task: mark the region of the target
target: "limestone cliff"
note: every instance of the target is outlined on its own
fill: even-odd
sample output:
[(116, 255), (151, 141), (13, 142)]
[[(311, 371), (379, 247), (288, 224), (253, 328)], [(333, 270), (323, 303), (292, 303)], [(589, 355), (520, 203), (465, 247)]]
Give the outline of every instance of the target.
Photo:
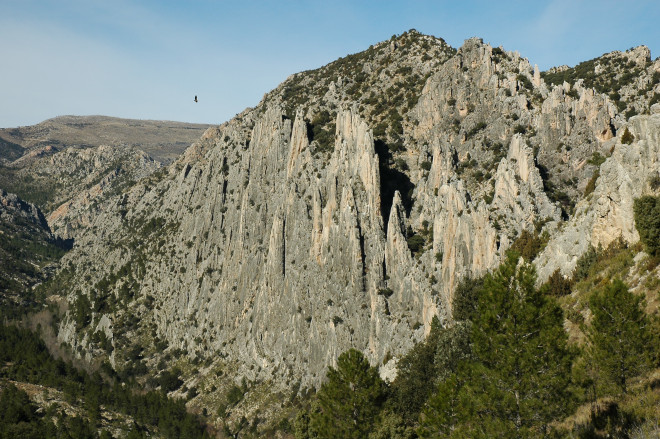
[[(584, 81), (551, 85), (525, 58), (474, 38), (455, 51), (442, 41), (412, 31), (316, 70), (293, 75), (256, 105), (220, 126), (208, 129), (175, 163), (101, 199), (95, 215), (81, 216), (74, 250), (64, 258), (76, 287), (64, 292), (72, 305), (83, 296), (90, 297), (90, 325), (81, 325), (72, 312), (62, 319), (59, 338), (90, 358), (110, 353), (93, 336), (102, 330), (114, 348), (109, 358), (116, 369), (130, 368), (137, 351), (141, 362), (152, 368), (171, 356), (208, 365), (190, 378), (192, 384), (216, 383), (213, 369), (226, 371), (224, 387), (245, 378), (268, 393), (319, 386), (327, 368), (350, 346), (362, 351), (392, 379), (397, 359), (429, 330), (433, 317), (449, 323), (455, 286), (465, 276), (479, 276), (495, 266), (523, 230), (555, 234), (537, 263), (542, 277), (561, 267), (566, 274), (589, 243), (606, 243), (620, 234), (631, 241), (636, 239), (628, 205), (647, 188), (639, 183), (658, 173), (658, 115), (625, 118), (608, 95), (585, 86)], [(600, 172), (594, 192), (582, 200), (585, 187)], [(636, 139), (629, 145), (620, 142), (626, 126)], [(215, 398), (212, 391), (193, 400), (192, 405)], [(246, 403), (233, 417), (258, 406)], [(83, 206), (92, 194), (70, 203)]]
[(570, 275), (576, 264), (579, 257), (587, 251), (589, 246), (606, 248), (614, 239), (621, 238), (629, 244), (639, 241), (639, 237), (634, 225), (633, 210), (633, 199), (658, 191), (650, 184), (652, 179), (660, 176), (660, 111), (650, 116), (636, 116), (630, 119), (621, 133), (626, 129), (633, 135), (634, 139), (631, 144), (621, 143), (621, 135), (611, 140), (612, 155), (600, 167), (599, 175), (592, 193), (578, 203), (575, 215), (553, 236), (545, 250), (538, 258), (537, 263), (540, 279), (546, 278), (558, 268), (566, 275)]

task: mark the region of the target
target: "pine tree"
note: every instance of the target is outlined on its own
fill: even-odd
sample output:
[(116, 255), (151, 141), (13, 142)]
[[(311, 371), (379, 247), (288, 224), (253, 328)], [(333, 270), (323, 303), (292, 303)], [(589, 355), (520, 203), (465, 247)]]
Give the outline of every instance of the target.
[(628, 379), (641, 373), (649, 367), (650, 359), (649, 347), (651, 343), (649, 328), (649, 320), (644, 311), (644, 302), (641, 297), (631, 293), (623, 282), (617, 279), (591, 297), (589, 305), (593, 318), (587, 334), (589, 342), (587, 353), (587, 357), (591, 365), (597, 372), (598, 387), (605, 393), (611, 393), (619, 391), (626, 392)]
[(389, 402), (392, 407), (403, 419), (409, 425), (413, 424), (417, 419), (420, 411), (427, 398), (434, 390), (433, 382), (437, 374), (437, 370), (434, 363), (439, 333), (443, 330), (436, 316), (432, 323), (429, 336), (423, 341), (415, 345), (397, 364), (397, 376), (391, 386), (392, 395)]
[(310, 428), (315, 431), (319, 438), (366, 438), (371, 431), (384, 397), (384, 384), (375, 368), (370, 366), (367, 360), (362, 353), (354, 349), (350, 349), (339, 356), (337, 363), (337, 369), (330, 367), (327, 374), (328, 381), (323, 384), (317, 395), (320, 411), (310, 413)]
[(635, 224), (640, 236), (640, 240), (644, 243), (648, 251), (651, 255), (660, 256), (660, 197), (644, 196), (635, 200), (633, 205)]
[(535, 287), (536, 276), (533, 266), (523, 261), (518, 262), (518, 253), (510, 252), (505, 261), (493, 274), (486, 277), (483, 290), (480, 294), (471, 334), (471, 358), (462, 362), (456, 372), (439, 385), (438, 393), (431, 398), (423, 416), (420, 434), (427, 437), (540, 437), (546, 434), (547, 423), (570, 410), (568, 389), (572, 356), (567, 346), (567, 336), (563, 328), (563, 313), (553, 299), (542, 294)]

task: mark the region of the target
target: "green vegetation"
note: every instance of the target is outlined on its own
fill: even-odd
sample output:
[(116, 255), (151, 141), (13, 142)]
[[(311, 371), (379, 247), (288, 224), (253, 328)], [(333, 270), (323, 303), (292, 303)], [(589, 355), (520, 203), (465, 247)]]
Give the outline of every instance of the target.
[(632, 143), (634, 140), (634, 136), (630, 132), (628, 129), (628, 127), (626, 127), (621, 137), (621, 142), (624, 144), (632, 144)]
[(568, 386), (570, 378), (571, 356), (563, 326), (563, 314), (555, 302), (542, 294), (534, 287), (535, 277), (533, 266), (526, 264), (518, 266), (518, 253), (511, 252), (504, 263), (494, 274), (486, 277), (477, 307), (477, 313), (470, 336), (470, 360), (461, 362), (458, 370), (439, 384), (437, 392), (431, 397), (422, 417), (420, 433), (423, 437), (439, 431), (444, 433), (441, 437), (538, 437), (544, 433), (550, 421), (567, 413), (571, 406)]
[[(91, 375), (77, 369), (70, 363), (55, 359), (51, 356), (42, 340), (32, 332), (12, 326), (1, 325), (0, 330), (0, 362), (3, 366), (0, 370), (0, 383), (7, 379), (42, 385), (60, 390), (72, 401), (80, 400), (87, 413), (89, 421), (77, 418), (66, 421), (62, 428), (86, 431), (85, 425), (90, 425), (93, 433), (97, 428), (101, 406), (129, 415), (138, 423), (139, 431), (145, 432), (157, 427), (161, 434), (168, 438), (186, 438), (207, 437), (204, 427), (195, 416), (187, 413), (184, 400), (169, 399), (164, 393), (152, 391), (144, 392), (134, 380), (122, 386), (113, 375), (111, 368), (104, 368), (106, 376), (95, 373)], [(30, 417), (30, 404), (26, 405), (23, 397), (21, 405), (26, 413), (14, 416), (7, 421), (17, 428), (25, 427), (28, 432), (30, 427), (21, 426), (21, 419), (25, 419), (36, 428), (41, 428), (45, 424), (48, 429), (49, 420)], [(12, 391), (8, 400), (22, 399)], [(98, 437), (94, 435), (71, 435), (72, 438), (83, 437)], [(39, 437), (69, 437), (52, 435)], [(5, 397), (3, 392), (2, 404), (4, 404)], [(137, 437), (147, 437), (142, 433)]]
[(487, 123), (482, 121), (478, 123), (471, 129), (466, 133), (466, 138), (468, 139), (472, 137), (487, 127)]
[(310, 413), (299, 416), (298, 437), (337, 438), (353, 438), (358, 439), (367, 437), (372, 430), (384, 396), (384, 383), (379, 377), (377, 369), (371, 366), (362, 353), (353, 348), (339, 356), (337, 363), (337, 369), (329, 368), (327, 375), (327, 382), (323, 384), (317, 395), (318, 406)]
[[(30, 219), (11, 213), (0, 218), (0, 293), (0, 305), (3, 309), (4, 315), (13, 317), (26, 312), (36, 306), (36, 297), (32, 287), (46, 279), (45, 268), (59, 260), (71, 246), (70, 242), (52, 237), (45, 222), (41, 223), (38, 218)], [(26, 204), (25, 210), (30, 211)]]
[(411, 236), (407, 238), (407, 244), (410, 250), (413, 254), (416, 254), (422, 250), (425, 243), (424, 239), (421, 235), (417, 234), (412, 234)]
[(453, 318), (458, 321), (471, 321), (477, 316), (477, 306), (479, 294), (484, 289), (484, 277), (477, 278), (465, 277), (460, 281), (455, 290), (452, 304), (453, 310)]
[[(578, 80), (582, 80), (585, 88), (594, 88), (598, 93), (607, 94), (619, 111), (629, 117), (637, 113), (632, 107), (627, 110), (629, 103), (627, 98), (623, 98), (620, 93), (621, 89), (634, 83), (643, 73), (644, 69), (623, 56), (602, 56), (579, 64), (574, 67), (561, 71), (553, 72), (543, 72), (542, 76), (547, 84), (560, 85), (567, 82), (573, 86), (569, 95), (577, 99), (577, 93), (574, 86)], [(647, 90), (651, 90), (653, 86), (654, 76)], [(600, 66), (599, 73), (596, 73), (596, 66)]]
[(532, 261), (545, 247), (549, 239), (549, 236), (547, 232), (540, 234), (537, 232), (532, 233), (527, 230), (523, 230), (519, 237), (514, 242), (511, 247), (511, 249), (517, 252), (528, 261)]
[[(372, 46), (367, 50), (346, 56), (318, 69), (302, 72), (292, 76), (278, 89), (266, 97), (263, 108), (272, 100), (277, 100), (280, 94), (286, 116), (293, 120), (297, 107), (312, 106), (312, 113), (321, 112), (323, 107), (336, 111), (335, 102), (325, 102), (326, 95), (332, 87), (340, 87), (343, 93), (338, 93), (343, 104), (356, 103), (361, 116), (373, 130), (375, 140), (383, 142), (392, 154), (403, 150), (403, 126), (407, 115), (417, 102), (428, 76), (427, 69), (429, 64), (436, 66), (442, 64), (457, 52), (440, 39), (436, 39), (433, 43), (426, 37), (411, 29), (390, 41), (397, 46), (393, 53), (388, 42)], [(325, 150), (328, 144), (334, 144), (334, 120), (313, 120), (309, 122), (315, 131), (313, 136)], [(366, 70), (365, 65), (379, 66), (374, 69)]]
[(615, 395), (619, 392), (627, 393), (628, 382), (631, 378), (648, 371), (651, 357), (651, 335), (649, 331), (650, 322), (644, 311), (644, 304), (641, 297), (630, 292), (624, 283), (617, 279), (592, 295), (589, 305), (593, 318), (587, 333), (589, 342), (586, 353), (589, 365), (593, 367), (595, 373), (600, 395)]
[(571, 280), (564, 277), (561, 273), (557, 268), (549, 278), (547, 282), (541, 287), (541, 290), (544, 294), (555, 297), (561, 297), (566, 296), (570, 294), (572, 290), (572, 284)]
[[(443, 329), (437, 319), (432, 322), (430, 334), (399, 360), (397, 378), (382, 391), (383, 384), (364, 386), (372, 389), (375, 395), (364, 400), (371, 417), (368, 423), (369, 432), (356, 433), (355, 425), (362, 425), (349, 414), (360, 413), (357, 393), (347, 396), (341, 392), (328, 392), (326, 386), (311, 402), (311, 406), (299, 414), (296, 424), (296, 438), (327, 437), (413, 438), (418, 437), (451, 438), (495, 437), (504, 438), (574, 438), (632, 437), (633, 431), (652, 430), (658, 410), (652, 406), (658, 397), (651, 388), (633, 384), (658, 365), (659, 348), (651, 339), (660, 329), (644, 312), (644, 301), (618, 280), (601, 279), (602, 285), (587, 291), (592, 321), (580, 323), (587, 336), (582, 343), (570, 344), (562, 310), (557, 301), (571, 304), (573, 284), (556, 271), (541, 288), (537, 288), (534, 267), (527, 262), (520, 262), (520, 254), (511, 250), (502, 265), (492, 273), (477, 279), (465, 279), (457, 286), (453, 303), (454, 322)], [(618, 273), (631, 252), (617, 242), (606, 250), (591, 250), (577, 266), (586, 274), (577, 287), (581, 296), (588, 282), (610, 264)], [(351, 379), (339, 379), (329, 373), (333, 388)], [(360, 354), (362, 371), (370, 369)], [(322, 416), (333, 413), (334, 424)], [(345, 431), (336, 429), (336, 425), (347, 426)]]
[(591, 158), (586, 162), (593, 165), (597, 167), (601, 167), (599, 166), (606, 161), (606, 158), (602, 156), (599, 152), (594, 152)]
[(660, 256), (660, 196), (656, 197), (650, 196), (644, 196), (635, 200), (633, 207), (635, 223), (637, 229), (642, 243), (646, 246), (647, 250), (651, 255)]
[(0, 188), (4, 189), (8, 192), (16, 194), (22, 199), (38, 206), (46, 212), (50, 206), (49, 203), (52, 202), (56, 192), (62, 189), (62, 185), (54, 179), (37, 177), (30, 174), (20, 172), (20, 169), (0, 165)]
[(586, 186), (585, 189), (584, 195), (585, 197), (592, 193), (595, 189), (596, 183), (600, 175), (600, 170), (596, 169), (593, 174)]
[(527, 90), (533, 90), (533, 85), (527, 76), (526, 76), (522, 74), (518, 74), (516, 80), (520, 83), (521, 87)]
[[(584, 86), (588, 88), (594, 88), (600, 93), (609, 94), (627, 85), (632, 83), (639, 74), (641, 70), (633, 64), (629, 65), (623, 58), (606, 57), (602, 57), (586, 61), (580, 63), (574, 67), (553, 73), (547, 72), (542, 72), (543, 79), (547, 82), (554, 85), (560, 85), (566, 82), (572, 85), (580, 79), (584, 79)], [(594, 72), (597, 64), (601, 64), (605, 73), (598, 75)], [(616, 70), (623, 71), (620, 73)]]
[(308, 129), (311, 128), (311, 136), (310, 141), (316, 140), (318, 143), (318, 149), (325, 152), (331, 152), (334, 148), (334, 138), (336, 127), (335, 128), (336, 113), (331, 113), (326, 110), (323, 110), (314, 117)]
[(4, 388), (0, 388), (0, 438), (45, 439), (74, 438), (87, 438), (94, 439), (111, 437), (106, 430), (100, 434), (89, 421), (80, 417), (67, 415), (64, 411), (57, 413), (39, 413), (37, 406), (32, 403), (27, 393), (12, 384), (8, 384)]

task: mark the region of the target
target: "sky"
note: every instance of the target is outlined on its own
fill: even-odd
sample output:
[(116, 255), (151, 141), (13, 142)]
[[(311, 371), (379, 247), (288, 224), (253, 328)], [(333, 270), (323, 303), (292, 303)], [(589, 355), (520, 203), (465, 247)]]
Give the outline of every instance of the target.
[(465, 39), (476, 36), (493, 45), (516, 51), (544, 70), (564, 63), (571, 66), (614, 50), (624, 50), (643, 44), (650, 48), (653, 60), (660, 55), (660, 0), (579, 0), (449, 1), (439, 0), (377, 1), (341, 0), (325, 1), (119, 0), (0, 0), (0, 127), (7, 128), (34, 124), (59, 115), (102, 115), (129, 118), (220, 124), (248, 107), (255, 106), (265, 94), (294, 73), (320, 67), (340, 57), (367, 49), (371, 45), (412, 29), (442, 38), (457, 49)]

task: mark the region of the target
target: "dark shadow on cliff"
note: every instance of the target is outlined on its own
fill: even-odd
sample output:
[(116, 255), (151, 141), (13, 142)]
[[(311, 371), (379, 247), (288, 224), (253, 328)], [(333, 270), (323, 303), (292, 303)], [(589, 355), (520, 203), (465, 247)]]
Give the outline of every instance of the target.
[(401, 197), (403, 206), (406, 212), (406, 216), (409, 216), (413, 205), (412, 195), (415, 187), (407, 175), (394, 167), (391, 151), (386, 143), (379, 139), (374, 142), (376, 152), (379, 158), (380, 183), (381, 197), (381, 212), (384, 224), (384, 229), (386, 232), (391, 208), (395, 191), (399, 190)]

